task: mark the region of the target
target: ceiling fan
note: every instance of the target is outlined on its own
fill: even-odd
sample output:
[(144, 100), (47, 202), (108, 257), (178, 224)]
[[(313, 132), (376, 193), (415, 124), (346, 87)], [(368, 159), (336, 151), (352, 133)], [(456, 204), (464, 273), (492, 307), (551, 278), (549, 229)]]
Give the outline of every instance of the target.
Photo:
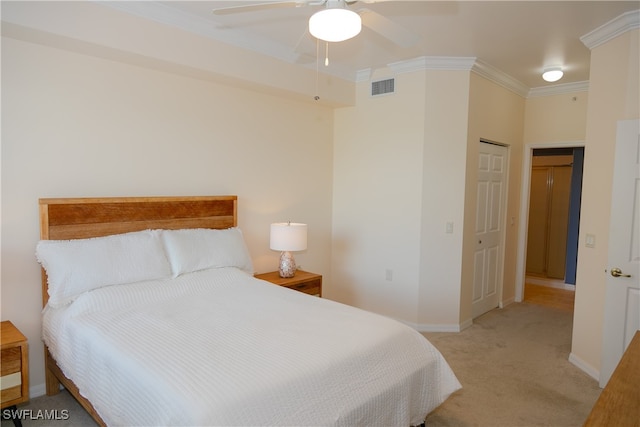
[(256, 12), (265, 10), (296, 7), (324, 7), (319, 11), (315, 12), (309, 19), (309, 32), (319, 40), (330, 42), (340, 42), (356, 36), (364, 26), (386, 38), (401, 47), (407, 48), (412, 46), (418, 41), (418, 37), (398, 24), (380, 14), (368, 9), (353, 10), (348, 7), (356, 3), (377, 3), (391, 0), (295, 0), (293, 1), (277, 1), (265, 2), (214, 9), (213, 13), (217, 15), (224, 15), (249, 12)]

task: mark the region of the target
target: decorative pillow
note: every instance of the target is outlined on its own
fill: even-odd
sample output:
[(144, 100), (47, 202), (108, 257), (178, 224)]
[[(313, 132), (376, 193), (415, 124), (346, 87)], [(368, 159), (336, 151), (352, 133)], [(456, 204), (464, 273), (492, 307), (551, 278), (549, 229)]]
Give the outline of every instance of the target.
[(171, 277), (171, 268), (164, 250), (160, 230), (146, 230), (142, 231), (94, 238), (70, 240), (41, 240), (36, 246), (36, 258), (45, 270), (48, 278), (49, 305), (56, 307), (69, 303), (81, 293), (104, 286)]
[(174, 277), (186, 273), (210, 268), (231, 267), (237, 267), (253, 275), (253, 265), (240, 228), (235, 227), (221, 230), (211, 229), (195, 229), (163, 230), (162, 234)]

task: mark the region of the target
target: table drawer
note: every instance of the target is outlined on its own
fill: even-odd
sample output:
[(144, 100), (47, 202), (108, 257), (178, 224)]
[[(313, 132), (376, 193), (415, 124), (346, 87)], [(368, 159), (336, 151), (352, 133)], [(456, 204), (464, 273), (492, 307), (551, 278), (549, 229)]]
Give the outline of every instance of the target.
[(291, 289), (302, 292), (313, 295), (320, 295), (321, 291), (321, 279), (317, 279), (319, 280), (314, 280), (306, 282), (290, 285), (286, 286)]
[(22, 397), (22, 347), (18, 346), (1, 350), (0, 399), (1, 403), (9, 402)]
[(5, 375), (10, 374), (21, 371), (21, 367), (22, 353), (21, 347), (18, 346), (1, 350), (1, 363), (0, 376), (4, 377)]

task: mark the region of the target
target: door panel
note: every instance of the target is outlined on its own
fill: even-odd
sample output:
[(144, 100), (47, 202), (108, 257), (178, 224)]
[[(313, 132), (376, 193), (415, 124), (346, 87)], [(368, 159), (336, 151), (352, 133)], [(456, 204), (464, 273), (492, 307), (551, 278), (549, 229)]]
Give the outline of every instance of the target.
[(555, 166), (537, 166), (532, 168), (531, 175), (526, 271), (529, 274), (563, 280), (565, 276), (570, 200), (572, 172), (572, 166), (557, 165)]
[(488, 258), (487, 291), (487, 296), (492, 296), (496, 294), (498, 290), (497, 288), (499, 273), (498, 269), (499, 263), (498, 245), (495, 245), (487, 250)]
[(567, 239), (572, 169), (570, 166), (557, 166), (553, 168), (552, 178), (553, 182), (551, 189), (551, 202), (549, 220), (547, 266), (547, 277), (564, 280), (565, 274)]
[(546, 259), (547, 233), (540, 230), (546, 230), (547, 226), (548, 198), (548, 172), (547, 168), (532, 168), (531, 175), (530, 191), (529, 216), (527, 246), (526, 268), (527, 274), (546, 275)]
[(477, 201), (476, 210), (475, 241), (472, 308), (472, 317), (477, 317), (498, 306), (501, 288), (503, 257), (504, 219), (507, 155), (507, 147), (481, 142), (478, 159)]
[(474, 271), (473, 294), (472, 298), (473, 303), (477, 303), (481, 301), (483, 297), (483, 293), (485, 272), (485, 251), (477, 251), (474, 255)]
[(488, 189), (488, 182), (479, 182), (477, 186), (478, 199), (476, 213), (476, 233), (483, 233), (487, 231), (486, 228), (487, 221), (486, 220), (487, 211)]
[[(491, 208), (489, 211), (490, 215), (489, 222), (489, 231), (493, 232), (500, 231), (501, 210), (502, 198), (503, 190), (502, 192), (503, 182), (491, 182)], [(494, 173), (496, 170), (494, 168)], [(496, 161), (499, 159), (495, 159)]]
[[(602, 364), (600, 372), (600, 387), (605, 386), (634, 334), (640, 327), (640, 120), (627, 120), (618, 123), (612, 192), (606, 291), (602, 351)], [(620, 269), (622, 275), (611, 275), (614, 268)]]

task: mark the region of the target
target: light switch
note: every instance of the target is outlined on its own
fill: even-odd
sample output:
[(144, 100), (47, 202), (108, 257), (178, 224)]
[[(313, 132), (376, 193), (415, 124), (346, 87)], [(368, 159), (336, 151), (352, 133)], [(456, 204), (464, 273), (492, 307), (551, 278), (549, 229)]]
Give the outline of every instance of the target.
[(595, 235), (591, 234), (586, 234), (585, 243), (586, 247), (594, 248), (595, 246)]
[(453, 229), (454, 225), (453, 222), (447, 222), (446, 225), (446, 233), (449, 234), (453, 233)]

